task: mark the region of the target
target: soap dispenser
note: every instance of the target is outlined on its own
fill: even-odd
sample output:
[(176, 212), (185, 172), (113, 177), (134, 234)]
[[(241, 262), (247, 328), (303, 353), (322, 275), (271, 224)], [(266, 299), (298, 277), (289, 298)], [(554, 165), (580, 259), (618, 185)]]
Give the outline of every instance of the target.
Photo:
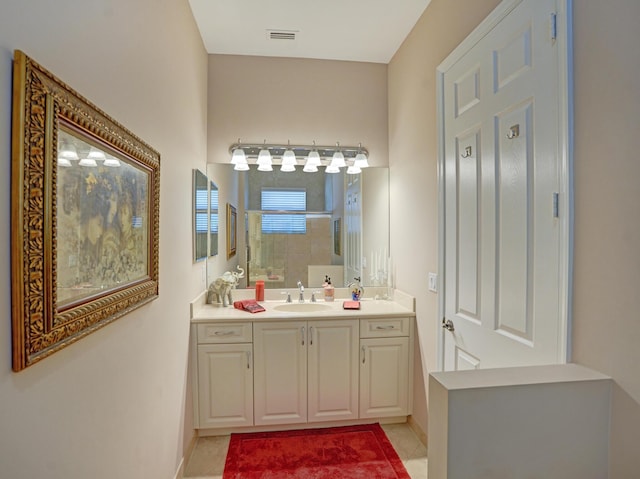
[(331, 279), (326, 274), (325, 278), (325, 282), (323, 283), (324, 299), (329, 302), (334, 301), (334, 295), (335, 291), (334, 287), (331, 283)]
[(360, 299), (364, 293), (364, 288), (361, 286), (360, 281), (361, 283), (361, 279), (360, 277), (356, 277), (354, 282), (350, 284), (352, 299), (352, 300), (357, 301), (361, 300)]

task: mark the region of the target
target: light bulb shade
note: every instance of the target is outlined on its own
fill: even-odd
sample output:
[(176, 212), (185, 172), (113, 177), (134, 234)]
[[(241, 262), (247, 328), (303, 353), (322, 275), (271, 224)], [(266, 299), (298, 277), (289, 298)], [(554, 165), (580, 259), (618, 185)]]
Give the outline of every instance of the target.
[(247, 164), (246, 156), (244, 150), (241, 148), (237, 148), (233, 150), (233, 152), (231, 162), (231, 164)]
[[(295, 166), (297, 164), (296, 159), (294, 152), (290, 149), (288, 148), (284, 153), (282, 157), (282, 163), (281, 161), (282, 166)], [(292, 170), (286, 170), (289, 171), (294, 171)]]
[(87, 156), (87, 158), (95, 160), (104, 160), (106, 157), (104, 153), (104, 152), (93, 147), (92, 146)]
[(339, 167), (331, 164), (326, 167), (325, 172), (330, 174), (339, 173), (340, 171)]
[(91, 167), (96, 167), (97, 165), (96, 160), (92, 158), (82, 158), (84, 159), (80, 159), (79, 164), (80, 166)]
[(250, 169), (248, 164), (245, 158), (245, 162), (243, 163), (236, 163), (234, 166), (234, 170), (237, 171), (247, 171)]
[(64, 143), (58, 154), (59, 159), (61, 157), (70, 160), (78, 160), (79, 158), (75, 146), (71, 144), (65, 143)]
[(356, 156), (354, 160), (354, 166), (356, 166), (360, 168), (365, 168), (369, 167), (367, 157), (364, 153), (360, 152), (356, 155)]
[[(259, 165), (267, 164), (270, 165), (272, 164), (272, 158), (271, 154), (269, 150), (265, 148), (264, 148), (260, 150), (256, 163)], [(262, 171), (272, 171), (272, 169), (270, 170), (259, 170)]]
[(57, 161), (57, 165), (60, 167), (70, 167), (72, 166), (71, 161), (67, 158), (60, 156), (58, 156)]
[(320, 166), (321, 164), (321, 159), (319, 154), (317, 150), (314, 150), (310, 151), (307, 158), (306, 163), (308, 165)]
[(318, 169), (317, 165), (314, 164), (307, 161), (303, 169), (304, 172), (317, 172), (318, 170)]
[(352, 165), (348, 167), (346, 173), (349, 174), (360, 174), (361, 172), (361, 168), (355, 165)]
[(345, 167), (346, 165), (343, 153), (340, 151), (336, 151), (333, 155), (331, 163), (331, 165), (338, 167), (338, 168)]
[(115, 158), (105, 158), (103, 165), (106, 167), (120, 167), (121, 165), (119, 160)]
[(256, 169), (259, 171), (265, 171), (263, 172), (273, 171), (273, 168), (271, 162), (267, 163), (258, 164), (258, 168)]
[(296, 169), (295, 165), (291, 164), (286, 164), (284, 163), (284, 159), (283, 157), (283, 162), (280, 169), (281, 172), (292, 172), (296, 170)]

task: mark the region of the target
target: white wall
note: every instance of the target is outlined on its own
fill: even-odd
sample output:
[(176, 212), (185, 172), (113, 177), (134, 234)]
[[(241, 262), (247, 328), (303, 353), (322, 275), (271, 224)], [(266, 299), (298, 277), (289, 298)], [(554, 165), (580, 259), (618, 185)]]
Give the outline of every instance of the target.
[[(0, 418), (0, 478), (173, 478), (191, 434), (189, 405), (185, 400), (186, 393), (189, 319), (188, 303), (202, 289), (201, 266), (192, 264), (191, 239), (191, 169), (205, 167), (207, 123), (207, 58), (187, 2), (163, 0), (85, 0), (29, 1), (3, 0), (0, 21), (0, 159), (1, 177), (0, 240), (0, 306)], [(22, 50), (161, 153), (160, 250), (160, 298), (19, 373), (11, 372), (10, 261), (10, 137), (12, 50)]]
[(389, 65), (389, 140), (391, 243), (391, 252), (397, 272), (396, 287), (416, 297), (417, 331), (422, 368), (416, 368), (415, 374), (422, 372), (423, 376), (414, 379), (414, 418), (423, 431), (427, 432), (427, 401), (422, 384), (427, 384), (426, 376), (437, 367), (436, 350), (439, 327), (437, 316), (437, 295), (428, 292), (428, 272), (437, 272), (437, 218), (437, 152), (436, 129), (436, 68), (446, 57), (488, 14), (500, 2), (496, 0), (432, 0), (420, 19)]
[(223, 55), (209, 55), (209, 162), (229, 163), (228, 147), (240, 138), (246, 143), (260, 143), (266, 139), (268, 143), (311, 144), (314, 139), (318, 145), (334, 145), (337, 140), (344, 145), (357, 146), (360, 142), (369, 149), (371, 166), (388, 166), (387, 119), (387, 66), (382, 64), (321, 60)]
[[(636, 477), (640, 468), (640, 375), (640, 329), (638, 285), (640, 281), (640, 217), (637, 212), (640, 201), (640, 162), (636, 151), (640, 119), (637, 110), (640, 103), (640, 54), (637, 24), (640, 20), (640, 3), (635, 0), (614, 0), (607, 2), (574, 0), (575, 202), (575, 229), (573, 327), (573, 361), (610, 375), (614, 379), (611, 435), (610, 478), (619, 479)], [(436, 339), (439, 332), (436, 296), (427, 292), (427, 272), (437, 269), (437, 159), (435, 89), (435, 68), (499, 2), (495, 0), (433, 0), (389, 65), (389, 141), (391, 180), (391, 246), (399, 273), (397, 286), (417, 297), (418, 328), (425, 374), (436, 368)], [(415, 417), (426, 425), (426, 414), (419, 418)]]

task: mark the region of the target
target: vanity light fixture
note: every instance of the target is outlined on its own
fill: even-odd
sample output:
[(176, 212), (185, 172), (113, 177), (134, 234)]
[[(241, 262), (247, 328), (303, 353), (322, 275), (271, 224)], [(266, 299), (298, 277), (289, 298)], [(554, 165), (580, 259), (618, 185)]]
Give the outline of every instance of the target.
[(360, 169), (369, 167), (367, 156), (362, 152), (361, 147), (361, 143), (359, 143), (359, 148), (358, 152), (355, 157), (354, 160), (353, 166), (356, 167), (360, 168)]
[(315, 141), (310, 145), (292, 145), (290, 141), (285, 144), (268, 144), (266, 140), (262, 143), (242, 143), (238, 142), (231, 145), (229, 149), (231, 160), (235, 170), (244, 171), (249, 170), (250, 164), (254, 159), (259, 171), (269, 172), (273, 170), (272, 164), (280, 164), (282, 173), (295, 171), (299, 160), (304, 160), (303, 172), (316, 172), (321, 167), (326, 167), (326, 173), (338, 173), (342, 167), (350, 167), (349, 174), (358, 174), (362, 168), (369, 166), (367, 161), (368, 151), (360, 144), (356, 146), (343, 146), (338, 142), (333, 146), (317, 146)]
[(91, 167), (97, 167), (97, 160), (105, 160), (106, 158), (105, 154), (101, 151), (93, 147), (92, 146), (87, 156), (87, 157), (80, 159), (79, 164), (80, 166)]

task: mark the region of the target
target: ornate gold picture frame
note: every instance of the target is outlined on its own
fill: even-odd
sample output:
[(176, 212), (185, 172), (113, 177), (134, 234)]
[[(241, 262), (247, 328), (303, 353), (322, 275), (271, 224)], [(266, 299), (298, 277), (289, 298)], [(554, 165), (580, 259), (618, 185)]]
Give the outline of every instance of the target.
[(19, 50), (14, 52), (14, 62), (12, 128), (12, 310), (13, 370), (20, 371), (157, 297), (158, 290), (160, 154)]

